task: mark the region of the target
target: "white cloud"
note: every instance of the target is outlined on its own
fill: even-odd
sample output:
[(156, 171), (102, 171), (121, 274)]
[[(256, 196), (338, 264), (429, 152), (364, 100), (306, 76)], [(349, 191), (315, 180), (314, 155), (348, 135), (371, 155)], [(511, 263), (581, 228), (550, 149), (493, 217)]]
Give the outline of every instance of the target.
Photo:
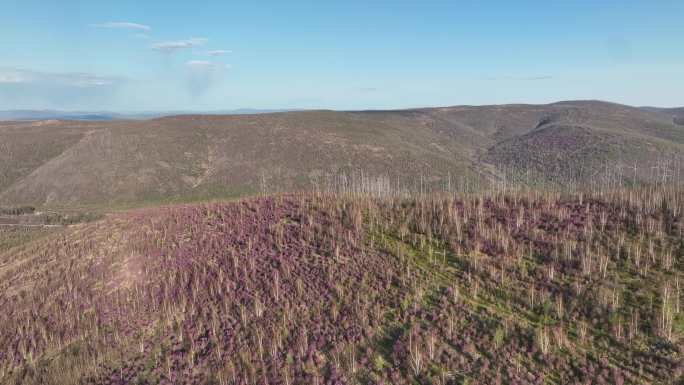
[(21, 83), (25, 81), (24, 77), (21, 76), (21, 73), (17, 72), (12, 72), (8, 71), (4, 73), (0, 72), (0, 83)]
[(119, 29), (135, 30), (146, 31), (150, 31), (152, 27), (145, 25), (136, 23), (128, 22), (105, 22), (107, 23), (95, 24), (91, 24), (91, 26), (96, 28)]
[(115, 96), (126, 82), (125, 78), (88, 73), (67, 73), (45, 72), (9, 67), (0, 67), (0, 105), (22, 106), (29, 108), (80, 108), (92, 105), (105, 105), (111, 102)]
[(377, 87), (357, 87), (353, 89), (360, 92), (365, 92), (369, 93), (376, 92), (380, 91), (381, 89)]
[(202, 69), (211, 68), (215, 66), (213, 62), (201, 60), (191, 60), (187, 62), (186, 61), (186, 66), (191, 67), (189, 68)]
[(213, 71), (228, 70), (233, 67), (229, 64), (225, 64), (215, 63), (210, 61), (204, 60), (190, 60), (185, 63), (188, 68), (192, 70), (199, 71)]
[(493, 76), (485, 78), (485, 80), (494, 81), (506, 80), (517, 81), (533, 81), (550, 80), (554, 77), (550, 75), (535, 75), (533, 76)]
[(153, 44), (151, 47), (154, 50), (166, 53), (172, 53), (178, 50), (183, 49), (191, 48), (205, 44), (208, 40), (204, 38), (191, 38), (191, 39), (172, 41), (166, 41)]
[(73, 87), (97, 87), (114, 85), (123, 79), (118, 78), (87, 73), (52, 73), (13, 68), (0, 68), (0, 83), (27, 84), (40, 84), (56, 86)]
[(228, 50), (212, 50), (204, 52), (202, 54), (215, 57), (230, 53), (232, 53), (232, 51)]

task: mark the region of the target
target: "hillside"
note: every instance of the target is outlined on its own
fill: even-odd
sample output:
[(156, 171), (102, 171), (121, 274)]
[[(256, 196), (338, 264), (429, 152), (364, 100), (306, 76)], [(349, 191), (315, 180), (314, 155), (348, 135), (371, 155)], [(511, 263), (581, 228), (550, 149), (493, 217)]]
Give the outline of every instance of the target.
[(600, 102), (577, 101), (542, 105), (467, 106), (393, 111), (302, 111), (252, 115), (184, 115), (141, 121), (118, 121), (96, 122), (70, 121), (0, 122), (0, 205), (29, 204), (41, 206), (122, 205), (161, 201), (178, 201), (237, 196), (263, 191), (267, 192), (319, 188), (333, 175), (357, 172), (386, 176), (395, 184), (415, 189), (422, 188), (442, 188), (451, 182), (451, 176), (480, 183), (496, 181), (507, 175), (520, 178), (523, 169), (526, 182), (563, 183), (583, 181), (605, 174), (609, 165), (611, 178), (632, 182), (679, 175), (680, 165), (672, 162), (672, 157), (684, 154), (684, 127), (674, 123), (672, 112)]
[(258, 383), (281, 384), (680, 384), (684, 379), (684, 313), (680, 309), (684, 274), (684, 191), (647, 189), (564, 196), (536, 191), (518, 195), (438, 196), (404, 199), (295, 195), (256, 198), (233, 202), (150, 208), (112, 214), (103, 220), (50, 231), (0, 251), (0, 360), (0, 383), (7, 384), (249, 384)]
[(641, 108), (647, 111), (659, 113), (664, 114), (669, 114), (672, 118), (674, 123), (678, 125), (684, 125), (684, 107), (676, 108), (664, 108), (646, 107)]

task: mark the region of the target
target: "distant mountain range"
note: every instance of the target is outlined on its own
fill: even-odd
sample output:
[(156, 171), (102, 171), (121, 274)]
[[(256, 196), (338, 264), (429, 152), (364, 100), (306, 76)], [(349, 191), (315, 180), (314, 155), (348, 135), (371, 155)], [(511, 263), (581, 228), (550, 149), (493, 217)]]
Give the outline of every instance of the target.
[(173, 111), (154, 111), (132, 112), (84, 111), (39, 110), (6, 110), (0, 111), (0, 121), (27, 121), (50, 120), (102, 121), (119, 120), (140, 120), (151, 119), (166, 116), (188, 114), (215, 115), (228, 115), (255, 114), (292, 111), (284, 109), (235, 109), (233, 110), (203, 111), (187, 111), (183, 110)]

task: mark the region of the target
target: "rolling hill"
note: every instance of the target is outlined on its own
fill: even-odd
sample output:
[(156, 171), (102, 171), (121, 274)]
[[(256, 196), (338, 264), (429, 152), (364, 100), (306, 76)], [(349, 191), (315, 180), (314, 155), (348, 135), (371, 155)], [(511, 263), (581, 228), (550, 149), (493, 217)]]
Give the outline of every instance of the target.
[(147, 120), (1, 122), (0, 127), (0, 205), (30, 204), (39, 206), (120, 205), (157, 201), (183, 201), (245, 195), (256, 192), (319, 188), (337, 174), (363, 172), (368, 175), (386, 175), (391, 183), (412, 188), (443, 188), (453, 177), (485, 183), (511, 176), (531, 182), (571, 183), (596, 178), (610, 168), (610, 178), (621, 181), (638, 181), (657, 177), (676, 178), (681, 167), (672, 160), (684, 153), (684, 126), (677, 124), (677, 110), (638, 108), (597, 101), (572, 101), (543, 105), (468, 106), (388, 111), (301, 111), (245, 115), (180, 115)]
[(435, 196), (406, 199), (387, 199), (305, 194), (253, 198), (239, 201), (148, 208), (115, 213), (100, 221), (46, 230), (27, 239), (12, 233), (10, 249), (0, 249), (0, 382), (4, 384), (258, 384), (454, 384), (682, 384), (684, 380), (684, 313), (681, 309), (684, 251), (683, 190), (663, 187), (580, 195), (532, 192), (523, 195)]

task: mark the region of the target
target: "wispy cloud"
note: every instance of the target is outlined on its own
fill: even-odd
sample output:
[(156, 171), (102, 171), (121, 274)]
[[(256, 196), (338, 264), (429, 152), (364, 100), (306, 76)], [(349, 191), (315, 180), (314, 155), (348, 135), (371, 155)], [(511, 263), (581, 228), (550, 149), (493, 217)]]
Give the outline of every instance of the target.
[(154, 50), (161, 52), (168, 53), (172, 53), (182, 49), (186, 49), (191, 48), (198, 46), (204, 45), (208, 40), (204, 38), (190, 38), (190, 39), (171, 41), (165, 41), (153, 44), (151, 47)]
[(83, 88), (92, 87), (111, 86), (123, 80), (121, 78), (85, 73), (55, 73), (43, 72), (14, 68), (0, 68), (0, 83), (27, 84), (44, 84)]
[(186, 66), (193, 69), (205, 69), (210, 68), (214, 66), (214, 63), (210, 62), (211, 61), (197, 60), (191, 60), (186, 62)]
[(106, 103), (113, 98), (119, 88), (126, 82), (125, 78), (88, 73), (75, 72), (71, 73), (44, 72), (18, 68), (6, 67), (0, 67), (0, 104), (10, 104), (18, 106), (27, 106), (43, 108), (50, 107), (74, 107), (79, 108), (94, 103)]
[(548, 80), (553, 79), (553, 76), (547, 75), (545, 76), (535, 76), (523, 77), (516, 79), (519, 80), (535, 81), (538, 80)]
[(536, 76), (494, 76), (485, 78), (485, 80), (494, 81), (506, 80), (521, 81), (533, 81), (548, 80), (553, 79), (553, 76), (547, 75), (540, 75)]
[(231, 53), (233, 52), (229, 50), (208, 50), (210, 51), (205, 51), (198, 54), (203, 55), (205, 55), (215, 57), (220, 56)]
[(0, 84), (5, 83), (21, 83), (25, 81), (26, 79), (22, 75), (20, 72), (11, 71), (8, 71), (4, 72), (0, 72)]
[(228, 70), (232, 68), (231, 64), (227, 64), (215, 63), (210, 61), (202, 60), (191, 60), (186, 62), (186, 67), (191, 70), (199, 72), (217, 71)]
[(145, 31), (150, 31), (152, 27), (145, 25), (136, 23), (128, 22), (107, 22), (105, 23), (95, 24), (91, 24), (91, 27), (97, 28), (116, 29), (134, 30)]

